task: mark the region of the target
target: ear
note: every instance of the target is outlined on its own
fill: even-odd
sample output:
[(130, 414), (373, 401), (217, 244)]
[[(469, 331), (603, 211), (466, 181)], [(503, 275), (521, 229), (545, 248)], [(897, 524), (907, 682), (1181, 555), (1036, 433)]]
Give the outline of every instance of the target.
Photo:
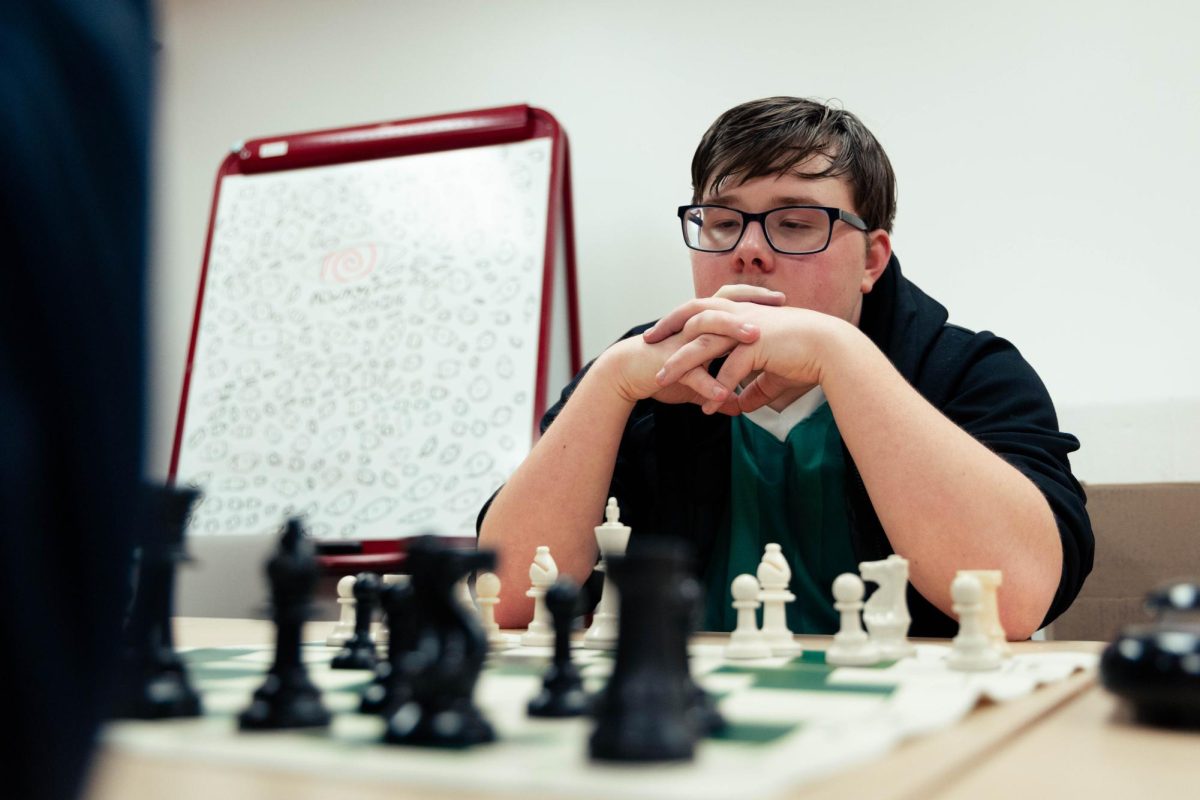
[(860, 289), (862, 294), (868, 294), (885, 271), (890, 259), (892, 251), (889, 233), (881, 229), (877, 229), (868, 233), (866, 260), (865, 268)]

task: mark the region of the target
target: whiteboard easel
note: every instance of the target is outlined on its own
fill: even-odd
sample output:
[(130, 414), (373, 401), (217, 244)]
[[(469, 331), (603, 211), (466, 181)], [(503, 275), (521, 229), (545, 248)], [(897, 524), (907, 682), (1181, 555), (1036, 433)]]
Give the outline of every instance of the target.
[(237, 147), (218, 172), (170, 470), (171, 479), (205, 491), (191, 520), (191, 535), (254, 535), (277, 530), (286, 515), (301, 514), (321, 542), (390, 542), (430, 531), (453, 537), (473, 537), (478, 508), (526, 455), (550, 392), (565, 384), (580, 367), (566, 138), (556, 121), (543, 110), (514, 107), (256, 140)]

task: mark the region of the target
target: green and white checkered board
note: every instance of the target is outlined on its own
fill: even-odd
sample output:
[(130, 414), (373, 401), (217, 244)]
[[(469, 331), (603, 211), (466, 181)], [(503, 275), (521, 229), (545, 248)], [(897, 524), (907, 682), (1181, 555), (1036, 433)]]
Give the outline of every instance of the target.
[[(667, 766), (593, 764), (586, 758), (590, 719), (549, 720), (528, 718), (524, 706), (538, 692), (550, 649), (519, 648), (495, 654), (481, 677), (475, 698), (497, 731), (498, 742), (460, 751), (382, 745), (383, 719), (356, 713), (360, 694), (371, 678), (366, 672), (329, 670), (333, 650), (319, 643), (303, 646), (303, 657), (335, 718), (329, 729), (242, 733), (235, 721), (274, 658), (270, 647), (203, 648), (183, 652), (191, 677), (203, 698), (205, 717), (188, 720), (116, 722), (105, 729), (105, 741), (112, 747), (148, 754), (340, 777), (473, 792), (521, 792), (531, 797), (607, 797), (703, 799), (737, 796), (765, 796), (871, 760), (908, 738), (954, 725), (982, 701), (1000, 702), (1030, 693), (1040, 684), (1062, 680), (1078, 669), (1095, 669), (1095, 655), (1074, 653), (1016, 655), (993, 673), (954, 673), (944, 666), (946, 647), (920, 644), (914, 657), (869, 668), (835, 668), (825, 664), (823, 652), (808, 652), (796, 658), (741, 662), (724, 661), (720, 646), (693, 645), (691, 664), (694, 678), (715, 697), (729, 724), (724, 732), (699, 744), (694, 762)], [(580, 649), (575, 654), (589, 690), (600, 688), (613, 665), (609, 654)]]

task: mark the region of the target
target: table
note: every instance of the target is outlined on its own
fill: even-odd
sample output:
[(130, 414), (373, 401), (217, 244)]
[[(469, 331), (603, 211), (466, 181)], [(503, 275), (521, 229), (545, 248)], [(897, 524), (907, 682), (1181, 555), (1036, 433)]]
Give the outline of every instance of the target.
[[(1115, 699), (1096, 684), (1095, 675), (1080, 673), (1061, 683), (1045, 686), (1030, 696), (1001, 704), (981, 706), (958, 726), (906, 742), (872, 764), (802, 787), (793, 796), (808, 798), (936, 799), (1037, 798), (1064, 795), (1090, 797), (1191, 796), (1200, 780), (1200, 733), (1158, 730), (1132, 724)], [(145, 757), (102, 747), (97, 754), (87, 800), (262, 798), (266, 800), (315, 800), (319, 798), (360, 798), (364, 800), (485, 797), (399, 786), (347, 781), (231, 765), (215, 770), (207, 764)], [(254, 620), (181, 618), (176, 621), (176, 638), (181, 647), (260, 645), (273, 639), (271, 624)], [(1025, 642), (1012, 645), (1017, 652), (1033, 649), (1099, 652), (1102, 642)], [(305, 640), (322, 640), (332, 623), (310, 623)], [(805, 649), (825, 649), (829, 637), (800, 637)], [(487, 793), (487, 797), (512, 797), (504, 793)]]

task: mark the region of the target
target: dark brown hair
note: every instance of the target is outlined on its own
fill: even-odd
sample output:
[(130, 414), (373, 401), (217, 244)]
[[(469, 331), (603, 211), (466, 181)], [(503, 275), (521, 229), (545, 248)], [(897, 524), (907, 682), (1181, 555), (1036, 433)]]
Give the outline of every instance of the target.
[[(855, 115), (816, 100), (781, 96), (752, 101), (735, 107), (722, 114), (703, 136), (692, 161), (693, 202), (698, 202), (705, 194), (718, 192), (726, 181), (742, 182), (765, 176), (791, 172), (803, 178), (844, 177), (850, 185), (858, 213), (871, 228), (891, 231), (896, 209), (896, 181), (889, 159), (877, 140)], [(820, 172), (799, 172), (796, 167), (814, 155), (824, 155), (830, 163)]]

